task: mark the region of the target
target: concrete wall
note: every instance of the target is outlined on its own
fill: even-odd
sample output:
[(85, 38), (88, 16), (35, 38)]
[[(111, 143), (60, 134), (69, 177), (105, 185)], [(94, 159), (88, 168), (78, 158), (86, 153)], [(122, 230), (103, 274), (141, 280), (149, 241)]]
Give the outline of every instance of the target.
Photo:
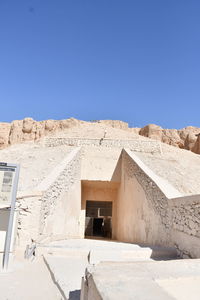
[(184, 257), (190, 256), (189, 257), (200, 258), (200, 195), (191, 195), (193, 196), (188, 196), (171, 199), (170, 198), (169, 202), (171, 213), (171, 238), (179, 250), (181, 255)]
[(122, 160), (121, 182), (118, 194), (117, 203), (117, 220), (116, 239), (121, 241), (145, 244), (159, 244), (163, 245), (169, 244), (169, 234), (167, 224), (168, 220), (163, 221), (160, 215), (160, 210), (157, 205), (164, 211), (167, 209), (166, 201), (166, 197), (151, 178), (144, 172), (127, 152), (123, 150), (121, 158)]
[(73, 183), (70, 189), (67, 191), (64, 189), (61, 193), (57, 199), (56, 203), (50, 208), (48, 217), (44, 217), (43, 222), (45, 218), (45, 223), (42, 235), (45, 237), (49, 237), (51, 241), (56, 240), (70, 238), (79, 238), (80, 224), (81, 197), (81, 186), (80, 180)]
[(121, 157), (122, 159), (121, 183), (119, 189), (117, 201), (117, 233), (116, 238), (121, 241), (170, 246), (174, 246), (178, 249), (180, 256), (196, 258), (200, 258), (200, 195), (183, 196), (166, 181), (155, 174), (136, 156), (128, 150), (124, 150)]
[[(57, 171), (55, 168), (51, 176), (44, 181), (39, 187), (41, 189), (45, 189), (45, 192), (42, 198), (41, 212), (40, 217), (40, 235), (50, 238), (52, 240), (62, 239), (72, 237), (79, 237), (80, 225), (79, 221), (80, 217), (81, 203), (81, 184), (80, 180), (81, 176), (81, 154), (80, 149), (75, 149), (67, 156), (66, 161), (57, 167)], [(55, 174), (59, 174), (58, 175), (55, 180)], [(47, 184), (49, 189), (46, 189)]]

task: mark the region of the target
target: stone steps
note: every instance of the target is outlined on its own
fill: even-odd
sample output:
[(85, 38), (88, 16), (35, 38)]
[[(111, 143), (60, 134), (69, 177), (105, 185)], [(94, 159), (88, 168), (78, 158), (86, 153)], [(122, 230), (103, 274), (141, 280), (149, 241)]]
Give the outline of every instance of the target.
[(162, 260), (175, 259), (178, 257), (177, 250), (174, 248), (169, 247), (153, 246), (146, 247), (132, 244), (128, 244), (124, 243), (124, 248), (122, 243), (113, 243), (113, 241), (111, 245), (109, 241), (105, 244), (101, 245), (101, 241), (98, 245), (92, 245), (90, 244), (86, 247), (77, 247), (73, 244), (72, 247), (67, 246), (53, 245), (41, 246), (37, 248), (38, 255), (54, 255), (58, 256), (81, 257), (87, 257), (90, 264), (96, 264), (103, 261), (130, 261), (153, 260)]
[(144, 247), (132, 244), (106, 241), (79, 240), (73, 241), (63, 241), (51, 243), (48, 245), (44, 245), (37, 248), (38, 255), (43, 255), (46, 264), (51, 273), (55, 283), (59, 288), (61, 292), (65, 297), (65, 299), (74, 300), (80, 300), (80, 294), (82, 278), (85, 276), (85, 270), (98, 266), (101, 262), (124, 263), (143, 262), (143, 263), (155, 260), (164, 260), (177, 258), (177, 254), (176, 249), (163, 247)]

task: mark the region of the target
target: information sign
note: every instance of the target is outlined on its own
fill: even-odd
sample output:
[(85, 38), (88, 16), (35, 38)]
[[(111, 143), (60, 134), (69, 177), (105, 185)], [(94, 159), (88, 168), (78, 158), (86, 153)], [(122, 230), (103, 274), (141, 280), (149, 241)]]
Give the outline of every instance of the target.
[(13, 167), (11, 168), (4, 165), (2, 166), (1, 164), (3, 163), (0, 163), (0, 207), (7, 207), (11, 205), (12, 188), (13, 186), (14, 180), (16, 173), (16, 168)]
[(10, 252), (12, 234), (13, 230), (13, 224), (15, 208), (16, 199), (18, 183), (19, 175), (19, 165), (0, 162), (0, 209), (5, 209), (5, 208), (9, 209), (9, 216), (8, 227), (6, 233), (6, 237), (4, 251), (3, 263), (3, 267), (6, 268), (8, 267), (9, 256)]

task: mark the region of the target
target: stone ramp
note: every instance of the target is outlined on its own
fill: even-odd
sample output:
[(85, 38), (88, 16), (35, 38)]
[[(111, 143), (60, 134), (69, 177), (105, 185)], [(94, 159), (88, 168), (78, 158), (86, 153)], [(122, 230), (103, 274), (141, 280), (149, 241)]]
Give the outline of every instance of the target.
[(127, 263), (123, 262), (118, 262), (108, 263), (110, 262), (101, 263), (94, 267), (89, 269), (87, 274), (85, 283), (82, 288), (81, 296), (81, 300), (98, 300), (102, 299), (111, 300), (115, 300), (117, 294), (117, 299), (136, 300), (150, 300), (154, 299), (163, 300), (200, 300), (200, 262), (199, 258), (194, 260), (180, 260), (153, 262), (155, 261), (131, 262)]

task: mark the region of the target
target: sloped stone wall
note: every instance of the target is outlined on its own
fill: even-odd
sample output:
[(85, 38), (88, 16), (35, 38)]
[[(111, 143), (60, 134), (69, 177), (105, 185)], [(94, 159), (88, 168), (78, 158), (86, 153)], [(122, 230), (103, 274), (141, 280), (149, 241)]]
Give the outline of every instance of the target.
[(195, 236), (200, 238), (200, 195), (195, 195), (193, 196), (184, 197), (173, 199), (171, 201), (172, 220), (173, 228), (175, 229), (190, 235)]
[[(56, 236), (60, 238), (66, 238), (67, 233), (67, 229), (65, 229), (66, 235), (63, 232), (61, 227), (56, 234), (53, 227), (58, 225), (62, 216), (66, 219), (69, 217), (74, 218), (77, 218), (76, 228), (68, 228), (69, 232), (71, 229), (71, 236), (78, 236), (79, 232), (78, 224), (81, 205), (81, 151), (79, 150), (73, 157), (64, 167), (57, 178), (56, 178), (45, 192), (41, 200), (41, 207), (40, 222), (39, 229), (40, 235), (49, 236), (56, 239)], [(63, 203), (63, 210), (65, 206), (65, 201), (70, 201), (70, 205), (69, 209), (71, 210), (76, 200), (80, 203), (77, 203), (79, 212), (77, 210), (75, 216), (71, 215), (69, 216), (69, 211), (66, 210), (62, 215), (62, 207), (56, 212), (61, 200)], [(76, 193), (76, 189), (79, 189), (79, 199), (73, 198), (73, 194), (68, 200), (68, 195), (73, 188)], [(51, 222), (51, 226), (49, 225)]]
[(118, 205), (117, 206), (118, 216), (117, 237), (120, 241), (156, 245), (163, 245), (170, 246), (170, 225), (169, 208), (166, 196), (157, 185), (132, 158), (124, 149), (122, 152), (122, 165), (121, 182), (117, 201)]
[[(174, 246), (178, 249), (180, 256), (185, 257), (200, 258), (200, 195), (196, 195), (180, 197), (167, 197), (163, 190), (159, 186), (155, 179), (152, 178), (146, 174), (144, 169), (139, 166), (126, 151), (123, 151), (123, 165), (126, 173), (130, 181), (134, 181), (135, 177), (146, 196), (143, 201), (148, 201), (148, 212), (145, 216), (144, 210), (138, 217), (138, 222), (142, 219), (149, 224), (149, 227), (153, 234), (151, 238), (155, 235), (159, 233), (154, 225), (156, 221), (152, 218), (149, 223), (149, 219), (148, 214), (150, 214), (152, 208), (155, 214), (154, 218), (160, 220), (160, 226), (164, 228), (163, 232), (163, 236), (158, 237), (157, 241), (161, 240), (161, 245)], [(132, 191), (134, 199), (134, 191)], [(146, 242), (151, 242), (150, 240)]]
[(185, 257), (189, 257), (200, 258), (200, 195), (191, 195), (193, 196), (182, 197), (169, 200), (171, 215), (171, 222), (172, 236), (179, 251), (181, 256)]
[(81, 167), (81, 149), (74, 149), (52, 172), (37, 188), (34, 196), (34, 190), (31, 195), (26, 195), (18, 197), (18, 207), (19, 213), (17, 234), (18, 238), (17, 245), (22, 246), (30, 243), (33, 238), (36, 242), (40, 242), (46, 238), (52, 240), (54, 239), (65, 238), (69, 235), (79, 237), (79, 218), (81, 202), (81, 189), (80, 185)]

